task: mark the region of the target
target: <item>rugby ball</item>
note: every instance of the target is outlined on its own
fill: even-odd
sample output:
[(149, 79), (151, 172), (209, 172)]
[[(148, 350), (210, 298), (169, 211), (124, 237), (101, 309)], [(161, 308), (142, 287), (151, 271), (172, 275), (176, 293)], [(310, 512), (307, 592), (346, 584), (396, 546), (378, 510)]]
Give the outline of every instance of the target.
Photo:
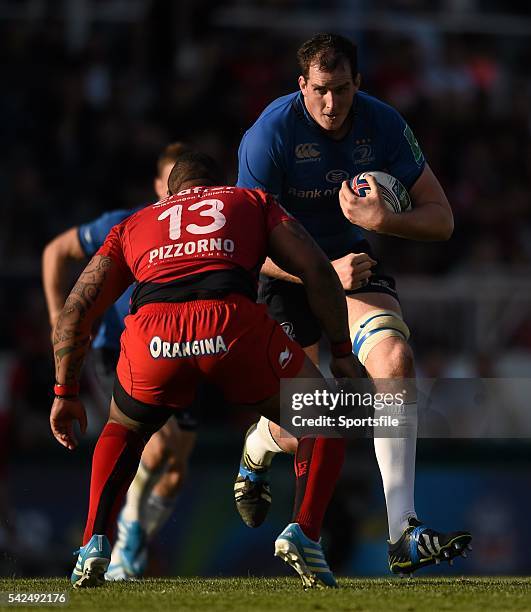
[(411, 201), (407, 190), (404, 186), (398, 179), (387, 173), (380, 171), (361, 172), (351, 180), (351, 188), (358, 197), (365, 197), (370, 191), (370, 186), (366, 178), (368, 173), (375, 178), (379, 186), (383, 201), (390, 210), (396, 213), (406, 212), (412, 209)]

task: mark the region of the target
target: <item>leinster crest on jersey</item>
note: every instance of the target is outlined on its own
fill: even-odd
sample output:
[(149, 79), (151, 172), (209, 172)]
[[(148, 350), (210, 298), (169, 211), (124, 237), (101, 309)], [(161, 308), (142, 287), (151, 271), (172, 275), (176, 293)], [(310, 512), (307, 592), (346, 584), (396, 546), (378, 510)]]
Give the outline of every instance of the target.
[(353, 151), (352, 158), (354, 165), (359, 165), (363, 166), (374, 162), (375, 158), (372, 147), (370, 138), (364, 138), (356, 140), (356, 146)]

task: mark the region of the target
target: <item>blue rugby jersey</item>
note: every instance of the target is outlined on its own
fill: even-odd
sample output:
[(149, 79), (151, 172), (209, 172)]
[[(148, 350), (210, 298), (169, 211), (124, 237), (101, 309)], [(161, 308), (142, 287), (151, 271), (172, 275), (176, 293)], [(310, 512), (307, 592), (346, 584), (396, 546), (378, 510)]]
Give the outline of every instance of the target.
[(352, 126), (348, 134), (339, 141), (331, 139), (310, 116), (306, 109), (301, 91), (278, 98), (270, 104), (244, 136), (239, 147), (239, 168), (237, 185), (241, 187), (260, 188), (275, 195), (287, 211), (299, 220), (332, 260), (349, 253), (354, 242), (363, 238), (360, 228), (351, 224), (343, 215), (339, 203), (338, 193), (342, 182), (363, 171), (380, 170), (395, 176), (409, 189), (422, 173), (425, 163), (423, 154), (409, 126), (396, 110), (379, 100), (361, 91), (354, 96)]
[[(124, 327), (124, 318), (129, 312), (129, 304), (134, 285), (131, 285), (105, 313), (103, 317), (96, 336), (91, 344), (95, 348), (107, 348), (119, 351), (120, 345), (120, 337)], [(122, 210), (115, 210), (104, 214), (92, 221), (80, 226), (78, 230), (78, 236), (82, 247), (87, 257), (92, 257), (103, 243), (112, 227), (141, 208)]]

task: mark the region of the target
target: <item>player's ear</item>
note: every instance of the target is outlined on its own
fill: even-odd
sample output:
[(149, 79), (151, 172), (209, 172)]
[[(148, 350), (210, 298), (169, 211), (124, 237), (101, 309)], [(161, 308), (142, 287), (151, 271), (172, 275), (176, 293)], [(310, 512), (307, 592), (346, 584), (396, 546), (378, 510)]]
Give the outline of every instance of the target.
[(359, 89), (361, 85), (361, 75), (358, 71), (354, 80), (354, 84), (357, 90), (358, 89)]
[(300, 90), (304, 93), (305, 93), (307, 87), (307, 83), (305, 77), (302, 75), (300, 75), (298, 79), (298, 82)]

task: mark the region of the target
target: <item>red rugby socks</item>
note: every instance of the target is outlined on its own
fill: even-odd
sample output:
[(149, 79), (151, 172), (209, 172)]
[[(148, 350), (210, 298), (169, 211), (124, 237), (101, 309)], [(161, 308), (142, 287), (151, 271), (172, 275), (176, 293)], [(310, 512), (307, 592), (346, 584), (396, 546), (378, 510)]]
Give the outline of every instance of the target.
[(296, 479), (296, 489), (294, 509), (292, 522), (298, 523), (306, 536), (315, 541), (319, 540), (321, 528), (325, 513), (331, 498), (344, 461), (345, 453), (345, 440), (341, 438), (317, 438), (303, 437), (299, 441), (294, 463)]
[(135, 475), (145, 443), (143, 435), (116, 423), (107, 423), (100, 435), (93, 454), (89, 509), (83, 540), (83, 546), (87, 543), (93, 534), (106, 535), (112, 543), (117, 515), (122, 505), (127, 491)]

